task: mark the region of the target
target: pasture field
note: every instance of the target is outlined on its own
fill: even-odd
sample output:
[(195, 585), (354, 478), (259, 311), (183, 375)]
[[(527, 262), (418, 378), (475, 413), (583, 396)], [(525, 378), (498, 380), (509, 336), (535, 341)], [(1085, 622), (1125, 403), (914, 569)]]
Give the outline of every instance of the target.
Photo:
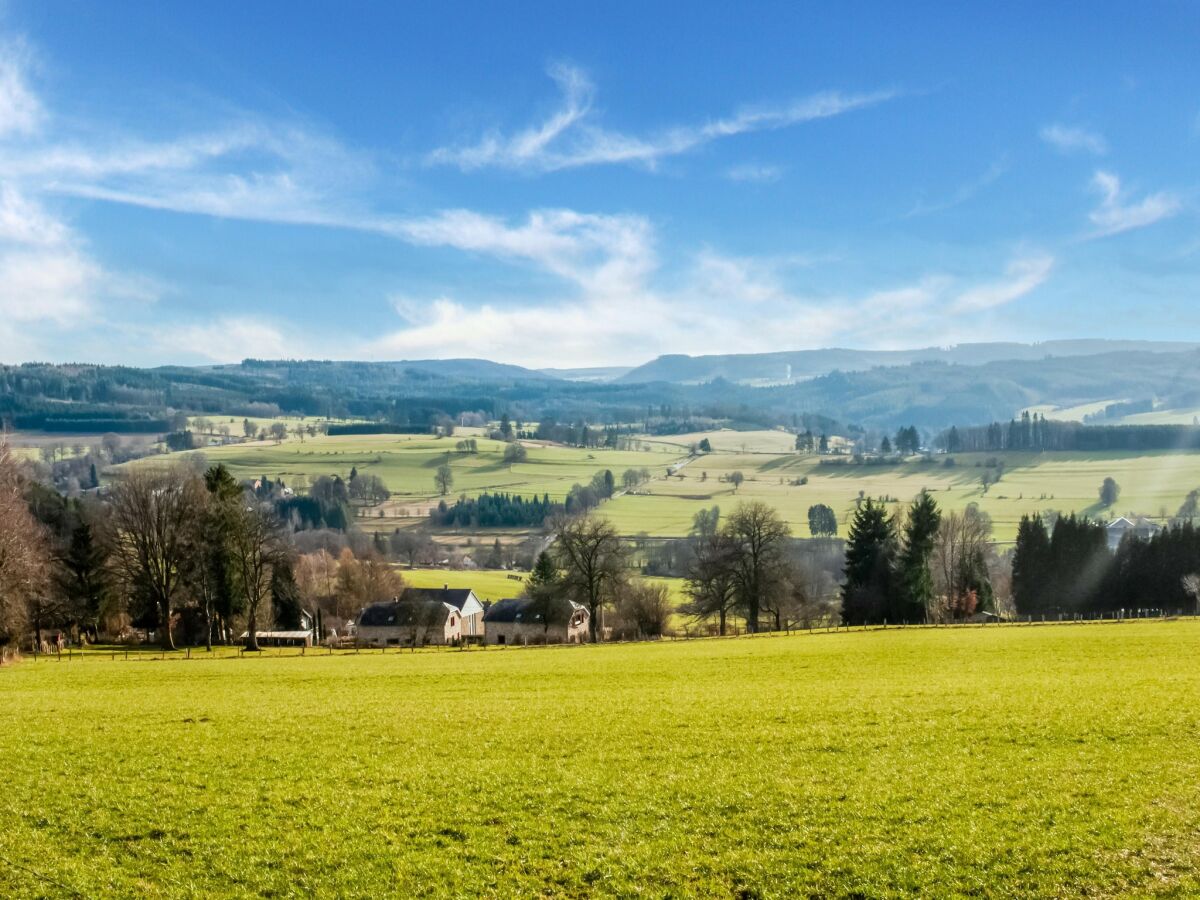
[[(458, 438), (399, 435), (341, 436), (239, 444), (204, 449), (210, 462), (224, 462), (238, 479), (264, 475), (296, 485), (319, 475), (348, 474), (351, 468), (380, 476), (395, 496), (385, 504), (360, 511), (360, 525), (370, 531), (421, 524), (439, 498), (432, 482), (438, 466), (449, 461), (455, 480), (449, 499), (493, 490), (563, 499), (574, 483), (587, 483), (596, 472), (611, 468), (618, 480), (626, 468), (648, 468), (653, 480), (603, 505), (600, 510), (626, 535), (686, 536), (696, 511), (716, 504), (728, 513), (740, 500), (763, 500), (778, 509), (798, 537), (808, 536), (807, 510), (820, 502), (834, 508), (844, 537), (859, 495), (892, 499), (896, 506), (910, 502), (923, 488), (931, 491), (943, 509), (960, 510), (975, 502), (993, 517), (997, 541), (1012, 541), (1021, 515), (1050, 510), (1107, 518), (1119, 515), (1144, 515), (1157, 518), (1174, 514), (1190, 490), (1200, 487), (1200, 453), (955, 453), (953, 467), (947, 467), (943, 456), (878, 466), (833, 465), (789, 451), (792, 436), (781, 431), (717, 432), (641, 439), (650, 449), (632, 451), (590, 450), (529, 443), (527, 462), (509, 467), (501, 460), (505, 444), (478, 436), (478, 454), (460, 454), (453, 449)], [(1098, 505), (1099, 486), (1110, 475), (1122, 487), (1119, 502), (1109, 511)], [(687, 447), (707, 436), (715, 451), (692, 460), (667, 479), (667, 467), (686, 460)], [(991, 459), (1004, 464), (1002, 480), (984, 491), (981, 481)], [(737, 492), (725, 477), (740, 470), (746, 479)], [(134, 465), (160, 465), (169, 455), (143, 459)], [(493, 532), (480, 530), (474, 537), (488, 541)]]
[(471, 588), (479, 599), (495, 602), (502, 599), (519, 596), (529, 573), (497, 570), (459, 570), (424, 568), (409, 569), (401, 566), (398, 570), (406, 585), (421, 588), (439, 588), (446, 586), (454, 589)]
[[(519, 596), (529, 573), (485, 569), (471, 570), (458, 570), (427, 568), (409, 569), (400, 565), (397, 569), (408, 586), (438, 588), (445, 586), (452, 588), (471, 588), (480, 599), (494, 602), (506, 598)], [(678, 607), (686, 598), (684, 592), (685, 580), (681, 578), (659, 577), (642, 577), (647, 582), (666, 584), (673, 607)]]
[[(960, 510), (975, 502), (994, 519), (996, 540), (1013, 541), (1021, 515), (1049, 510), (1107, 518), (1125, 513), (1153, 516), (1174, 515), (1189, 491), (1200, 486), (1200, 453), (1147, 452), (1140, 454), (1100, 453), (1002, 453), (956, 454), (954, 467), (944, 466), (944, 457), (878, 466), (822, 465), (817, 458), (794, 454), (716, 453), (695, 459), (675, 477), (650, 483), (644, 491), (615, 498), (600, 509), (625, 534), (686, 535), (696, 510), (716, 504), (727, 513), (741, 500), (762, 500), (777, 508), (798, 536), (808, 536), (807, 510), (820, 502), (833, 507), (839, 519), (839, 534), (845, 536), (860, 491), (871, 498), (894, 497), (898, 505), (911, 501), (922, 489), (929, 489), (943, 510)], [(1102, 508), (1097, 497), (1102, 481), (1111, 475), (1122, 488), (1119, 501), (1110, 511)], [(986, 469), (976, 466), (994, 458), (1004, 464), (1002, 480), (984, 492), (981, 480)], [(738, 469), (746, 479), (738, 490), (721, 478)], [(807, 477), (805, 486), (790, 483)]]
[(323, 436), (302, 441), (292, 438), (280, 443), (256, 442), (203, 449), (210, 462), (223, 462), (238, 479), (265, 475), (292, 484), (301, 476), (311, 479), (323, 474), (347, 476), (351, 469), (379, 476), (396, 496), (395, 501), (436, 499), (434, 476), (438, 467), (448, 461), (455, 476), (451, 499), (464, 493), (472, 495), (487, 491), (503, 491), (527, 495), (549, 493), (552, 498), (563, 499), (574, 483), (588, 483), (596, 472), (611, 469), (618, 480), (625, 469), (647, 467), (658, 473), (685, 455), (675, 450), (647, 451), (584, 450), (557, 446), (528, 445), (528, 461), (508, 467), (502, 460), (505, 443), (477, 437), (478, 454), (461, 454), (454, 450), (459, 437), (441, 438), (405, 435), (355, 435), (351, 436)]
[(1200, 890), (1200, 759), (1193, 749), (1200, 724), (1200, 622), (1178, 622), (892, 630), (612, 646), (176, 660), (24, 662), (0, 672), (3, 701), (0, 896), (644, 896), (648, 897), (1193, 896)]

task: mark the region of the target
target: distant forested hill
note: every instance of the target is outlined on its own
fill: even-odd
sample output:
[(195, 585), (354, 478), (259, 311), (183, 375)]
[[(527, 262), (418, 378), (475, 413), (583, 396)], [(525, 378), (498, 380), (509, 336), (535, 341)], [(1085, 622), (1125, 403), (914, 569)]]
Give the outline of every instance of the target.
[(741, 382), (781, 382), (817, 377), (834, 371), (851, 372), (886, 366), (892, 367), (921, 362), (939, 362), (963, 365), (981, 365), (1001, 361), (1032, 361), (1055, 357), (1074, 357), (1113, 353), (1177, 353), (1200, 348), (1200, 342), (1111, 341), (1099, 340), (1066, 340), (1031, 344), (1009, 343), (978, 343), (894, 351), (879, 351), (836, 348), (765, 353), (697, 356), (665, 355), (625, 373), (616, 379), (624, 383), (663, 381), (675, 383), (699, 383), (719, 378)]
[[(1036, 357), (980, 361), (983, 357), (1016, 345), (975, 345), (970, 363), (938, 360), (830, 371), (786, 384), (755, 386), (719, 376), (694, 384), (663, 381), (576, 381), (483, 360), (452, 360), (391, 363), (247, 360), (238, 365), (144, 369), (82, 365), (0, 365), (0, 419), (7, 427), (64, 431), (161, 432), (174, 412), (255, 416), (290, 415), (365, 419), (416, 427), (474, 412), (493, 419), (505, 413), (518, 420), (598, 424), (648, 422), (664, 432), (682, 433), (717, 423), (738, 427), (786, 426), (834, 432), (854, 426), (889, 428), (911, 424), (929, 430), (1007, 420), (1023, 408), (1039, 405), (1064, 407), (1120, 401), (1130, 408), (1200, 409), (1200, 349), (1162, 352), (1163, 344), (1130, 346), (1108, 342), (1056, 343), (1057, 356), (1044, 353), (1051, 345), (1038, 345)], [(857, 351), (811, 351), (829, 361)], [(1063, 353), (1061, 349), (1093, 349), (1099, 345), (1107, 352), (1078, 355)], [(940, 352), (960, 356), (965, 347)]]

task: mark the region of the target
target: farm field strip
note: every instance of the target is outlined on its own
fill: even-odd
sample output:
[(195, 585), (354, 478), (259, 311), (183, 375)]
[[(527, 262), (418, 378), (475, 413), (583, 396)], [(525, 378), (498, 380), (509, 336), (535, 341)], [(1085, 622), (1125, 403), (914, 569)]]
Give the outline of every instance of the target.
[(492, 652), (428, 652), (215, 660), (207, 663), (23, 663), (0, 672), (6, 708), (0, 755), (5, 760), (4, 827), (0, 831), (0, 895), (242, 896), (251, 894), (480, 896), (864, 896), (993, 894), (997, 896), (1191, 895), (1200, 890), (1200, 757), (1188, 751), (1200, 724), (1200, 623), (1191, 620), (1113, 625), (900, 630)]
[[(679, 536), (687, 534), (696, 511), (715, 504), (727, 511), (743, 499), (763, 500), (778, 509), (798, 537), (808, 536), (807, 510), (818, 503), (834, 508), (843, 536), (859, 496), (895, 498), (897, 505), (909, 502), (921, 489), (929, 489), (943, 509), (956, 510), (975, 502), (994, 519), (996, 540), (1012, 541), (1021, 515), (1043, 511), (1074, 512), (1100, 518), (1124, 514), (1174, 515), (1189, 491), (1200, 486), (1200, 453), (956, 453), (954, 467), (944, 465), (945, 457), (882, 466), (822, 465), (819, 458), (777, 449), (781, 439), (792, 440), (787, 432), (719, 432), (652, 438), (654, 450), (621, 451), (530, 445), (528, 461), (509, 467), (502, 462), (503, 443), (477, 437), (480, 453), (468, 455), (454, 451), (455, 438), (386, 435), (325, 437), (277, 444), (263, 442), (209, 448), (204, 452), (211, 462), (224, 462), (239, 479), (265, 475), (294, 483), (298, 478), (347, 473), (352, 469), (380, 476), (395, 496), (380, 509), (367, 510), (360, 520), (366, 529), (389, 529), (418, 523), (440, 498), (433, 489), (433, 474), (447, 460), (455, 478), (449, 498), (498, 491), (563, 499), (573, 484), (588, 482), (595, 473), (609, 468), (618, 479), (626, 468), (647, 468), (653, 480), (603, 505), (600, 510), (626, 535)], [(685, 459), (686, 447), (708, 436), (716, 452), (698, 457), (680, 470), (681, 477), (665, 477), (670, 467)], [(1109, 511), (1098, 505), (1098, 487), (1110, 475), (1123, 489), (1118, 503)], [(1004, 463), (1003, 478), (984, 492), (981, 480), (990, 459)], [(736, 470), (746, 479), (737, 492), (725, 478)], [(157, 457), (137, 464), (155, 465), (170, 457)]]

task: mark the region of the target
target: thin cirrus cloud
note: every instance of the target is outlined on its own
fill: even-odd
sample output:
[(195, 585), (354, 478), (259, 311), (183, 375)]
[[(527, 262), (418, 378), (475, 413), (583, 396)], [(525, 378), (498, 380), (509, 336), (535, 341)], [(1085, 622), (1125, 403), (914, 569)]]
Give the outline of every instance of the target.
[(731, 167), (725, 172), (725, 177), (731, 181), (764, 184), (778, 182), (783, 176), (785, 171), (784, 167), (776, 165), (747, 163)]
[(893, 89), (865, 93), (821, 92), (779, 105), (748, 106), (731, 115), (698, 124), (666, 128), (643, 137), (605, 128), (593, 122), (595, 87), (582, 69), (566, 63), (550, 67), (548, 75), (558, 84), (562, 96), (559, 108), (543, 121), (508, 135), (494, 130), (471, 144), (436, 148), (425, 157), (430, 165), (453, 165), (466, 172), (486, 168), (549, 172), (595, 165), (634, 164), (653, 169), (662, 159), (683, 154), (716, 140), (741, 134), (777, 129), (839, 115), (887, 101), (898, 95)]
[(969, 202), (1003, 176), (1008, 170), (1008, 163), (1006, 159), (1000, 159), (990, 165), (984, 173), (971, 181), (961, 185), (949, 196), (933, 201), (919, 200), (902, 218), (914, 218), (946, 211)]
[(1080, 127), (1068, 126), (1060, 124), (1051, 124), (1042, 128), (1039, 134), (1043, 141), (1061, 153), (1068, 154), (1081, 152), (1099, 156), (1107, 153), (1108, 146), (1104, 136), (1096, 132)]
[(1004, 279), (978, 285), (961, 292), (953, 303), (953, 310), (957, 312), (977, 312), (991, 309), (1008, 304), (1028, 294), (1048, 280), (1056, 260), (1048, 254), (1035, 254), (1014, 259), (1007, 266)]
[(1180, 199), (1173, 193), (1162, 191), (1147, 195), (1140, 200), (1132, 200), (1123, 189), (1119, 177), (1110, 171), (1098, 170), (1093, 175), (1091, 186), (1101, 197), (1100, 204), (1088, 214), (1090, 220), (1097, 230), (1093, 236), (1102, 237), (1148, 226), (1175, 215), (1183, 209)]

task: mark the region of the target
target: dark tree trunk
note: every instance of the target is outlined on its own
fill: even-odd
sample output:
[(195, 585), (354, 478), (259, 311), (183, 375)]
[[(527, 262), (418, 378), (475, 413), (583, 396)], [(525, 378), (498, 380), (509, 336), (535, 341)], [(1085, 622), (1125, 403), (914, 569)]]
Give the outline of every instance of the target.
[(247, 628), (246, 650), (251, 651), (259, 651), (260, 649), (257, 639), (257, 621), (256, 610), (252, 609), (248, 617)]
[(163, 649), (172, 651), (176, 649), (173, 637), (171, 622), (171, 610), (169, 602), (160, 602), (160, 610), (162, 621), (161, 625), (162, 633), (160, 642)]
[(726, 612), (723, 607), (719, 612), (719, 636), (726, 636)]

